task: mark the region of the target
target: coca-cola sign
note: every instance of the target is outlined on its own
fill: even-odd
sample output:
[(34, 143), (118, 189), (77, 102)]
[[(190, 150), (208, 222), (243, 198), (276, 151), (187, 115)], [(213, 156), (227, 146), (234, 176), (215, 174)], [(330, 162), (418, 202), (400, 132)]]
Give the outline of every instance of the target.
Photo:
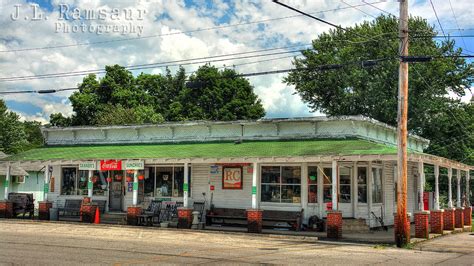
[(122, 161), (120, 160), (101, 160), (100, 163), (100, 169), (101, 171), (116, 170), (122, 170)]

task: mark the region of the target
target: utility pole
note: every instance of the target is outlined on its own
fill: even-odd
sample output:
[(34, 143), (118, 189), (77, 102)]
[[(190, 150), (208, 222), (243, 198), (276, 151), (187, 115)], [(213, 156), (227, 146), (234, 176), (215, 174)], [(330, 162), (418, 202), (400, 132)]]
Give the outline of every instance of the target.
[(408, 55), (408, 0), (400, 0), (399, 30), (400, 38), (400, 64), (399, 68), (398, 113), (398, 160), (397, 164), (398, 168), (398, 174), (399, 180), (397, 188), (397, 209), (395, 235), (395, 240), (398, 247), (401, 247), (409, 243), (410, 239), (410, 227), (407, 215), (407, 127), (408, 105), (408, 63), (404, 61), (404, 57)]

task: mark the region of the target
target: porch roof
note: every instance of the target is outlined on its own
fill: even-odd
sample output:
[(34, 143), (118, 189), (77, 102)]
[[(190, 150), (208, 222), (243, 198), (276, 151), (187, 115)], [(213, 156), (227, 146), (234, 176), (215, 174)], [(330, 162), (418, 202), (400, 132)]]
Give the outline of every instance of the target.
[(319, 140), (271, 141), (245, 141), (239, 144), (232, 142), (185, 143), (165, 144), (108, 145), (68, 146), (49, 146), (33, 149), (0, 160), (3, 161), (35, 161), (58, 160), (82, 160), (115, 159), (133, 159), (164, 158), (175, 159), (196, 158), (243, 157), (247, 158), (252, 157), (282, 157), (305, 156), (344, 155), (385, 155), (397, 153), (396, 147), (392, 146), (359, 139), (327, 139), (323, 140)]

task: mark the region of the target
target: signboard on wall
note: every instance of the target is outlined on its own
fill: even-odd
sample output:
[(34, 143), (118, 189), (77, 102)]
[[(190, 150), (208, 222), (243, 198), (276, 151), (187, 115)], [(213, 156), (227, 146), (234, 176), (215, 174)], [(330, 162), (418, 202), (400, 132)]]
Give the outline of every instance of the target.
[(96, 167), (96, 162), (92, 161), (88, 162), (83, 162), (79, 164), (79, 170), (94, 170), (98, 169)]
[(100, 163), (100, 169), (101, 171), (118, 170), (122, 170), (122, 161), (120, 160), (101, 160)]
[(143, 170), (144, 168), (144, 162), (142, 161), (125, 161), (125, 170)]
[(222, 189), (242, 189), (243, 180), (242, 179), (243, 174), (242, 167), (237, 166), (227, 167), (224, 166), (223, 169), (222, 185)]

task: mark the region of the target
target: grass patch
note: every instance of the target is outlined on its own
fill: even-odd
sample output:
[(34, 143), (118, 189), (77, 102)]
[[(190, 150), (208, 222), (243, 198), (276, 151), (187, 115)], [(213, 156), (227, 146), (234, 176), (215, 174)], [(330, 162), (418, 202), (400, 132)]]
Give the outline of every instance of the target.
[(377, 249), (383, 250), (384, 249), (385, 249), (391, 245), (385, 244), (378, 244), (376, 245), (372, 248)]

